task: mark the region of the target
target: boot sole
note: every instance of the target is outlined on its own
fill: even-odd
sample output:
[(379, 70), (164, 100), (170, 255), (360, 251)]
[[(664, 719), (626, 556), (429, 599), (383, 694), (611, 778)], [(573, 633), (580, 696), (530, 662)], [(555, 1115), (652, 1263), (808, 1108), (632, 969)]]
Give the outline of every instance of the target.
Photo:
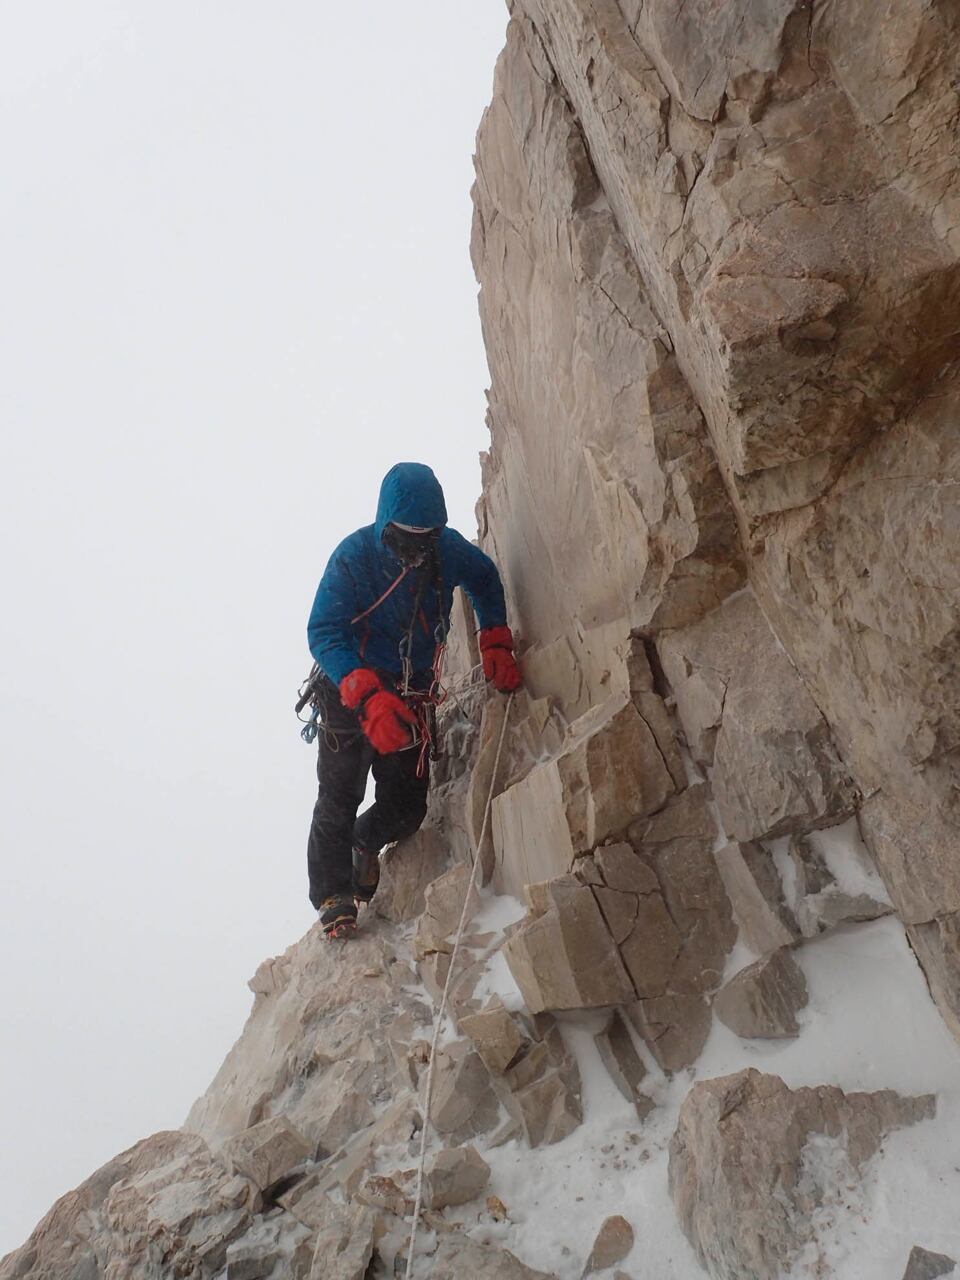
[(356, 936), (357, 930), (357, 925), (355, 920), (348, 919), (336, 922), (330, 925), (324, 927), (324, 934), (327, 940), (332, 941), (347, 940)]

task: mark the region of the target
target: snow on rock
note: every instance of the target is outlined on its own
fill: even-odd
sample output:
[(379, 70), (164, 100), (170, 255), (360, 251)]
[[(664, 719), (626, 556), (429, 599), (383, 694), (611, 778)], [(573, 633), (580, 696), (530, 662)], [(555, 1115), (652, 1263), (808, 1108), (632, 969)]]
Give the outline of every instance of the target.
[(696, 1084), (685, 1100), (670, 1148), (669, 1183), (681, 1225), (714, 1280), (738, 1280), (746, 1274), (757, 1280), (777, 1280), (822, 1229), (821, 1216), (834, 1214), (859, 1187), (858, 1171), (891, 1130), (934, 1117), (935, 1101), (931, 1095), (905, 1099), (891, 1091), (860, 1095), (825, 1086), (792, 1091), (777, 1077), (750, 1069)]

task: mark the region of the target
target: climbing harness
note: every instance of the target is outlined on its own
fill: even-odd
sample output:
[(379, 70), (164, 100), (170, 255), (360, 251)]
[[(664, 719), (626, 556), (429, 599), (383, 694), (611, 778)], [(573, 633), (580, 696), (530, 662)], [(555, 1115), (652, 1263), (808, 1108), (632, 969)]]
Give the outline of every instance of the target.
[[(420, 569), (410, 622), (400, 641), (399, 650), (402, 671), (400, 695), (418, 719), (411, 743), (403, 750), (418, 749), (417, 777), (424, 777), (428, 758), (435, 759), (439, 756), (436, 712), (445, 695), (441, 683), (441, 668), (447, 640), (448, 629), (443, 603), (443, 586), (438, 546), (431, 545), (428, 564), (417, 566), (407, 564), (378, 599), (351, 620), (351, 627), (365, 620), (390, 597), (415, 567)], [(295, 711), (302, 724), (301, 739), (311, 746), (322, 729), (330, 751), (339, 750), (339, 734), (323, 723), (322, 686), (325, 674), (315, 661), (309, 673), (299, 689)], [(429, 689), (413, 690), (413, 641), (418, 622), (426, 631), (428, 626), (422, 605), (424, 593), (431, 578), (434, 586), (437, 620), (434, 632), (435, 647)], [(360, 641), (359, 653), (362, 660), (369, 633), (369, 629)], [(312, 710), (305, 721), (301, 713), (309, 705)]]
[(435, 1023), (425, 1082), (423, 1116), (414, 1208), (405, 1276), (405, 1280), (412, 1280), (416, 1237), (422, 1209), (424, 1175), (432, 1096), (434, 1068), (440, 1036), (458, 956), (467, 919), (468, 908), (476, 885), (482, 850), (487, 832), (506, 731), (515, 694), (511, 692), (508, 698), (501, 727), (483, 819), (474, 857), (473, 870), (466, 892), (455, 936), (454, 945)]

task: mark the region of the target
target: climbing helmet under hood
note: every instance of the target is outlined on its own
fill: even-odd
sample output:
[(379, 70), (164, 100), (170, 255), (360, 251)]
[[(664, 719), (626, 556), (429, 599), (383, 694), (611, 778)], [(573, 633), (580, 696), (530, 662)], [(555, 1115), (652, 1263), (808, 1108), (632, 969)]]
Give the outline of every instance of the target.
[(381, 539), (388, 524), (393, 523), (419, 528), (439, 529), (447, 525), (447, 514), (442, 487), (432, 469), (424, 464), (407, 462), (394, 465), (382, 480), (375, 525), (377, 536)]

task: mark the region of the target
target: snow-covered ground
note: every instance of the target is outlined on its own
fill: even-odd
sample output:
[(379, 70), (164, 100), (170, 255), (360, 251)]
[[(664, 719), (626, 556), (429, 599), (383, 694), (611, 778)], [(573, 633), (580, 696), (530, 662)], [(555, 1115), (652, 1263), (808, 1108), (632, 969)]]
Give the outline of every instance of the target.
[[(789, 1086), (835, 1084), (848, 1091), (890, 1088), (909, 1094), (932, 1092), (938, 1096), (937, 1118), (892, 1135), (858, 1181), (818, 1214), (816, 1244), (794, 1266), (792, 1277), (835, 1277), (839, 1280), (900, 1280), (913, 1244), (960, 1258), (960, 1050), (939, 1018), (899, 921), (893, 917), (843, 929), (806, 943), (794, 952), (805, 974), (810, 994), (799, 1037), (792, 1041), (743, 1041), (717, 1022), (697, 1067), (666, 1080), (638, 1040), (658, 1107), (642, 1125), (609, 1078), (593, 1042), (603, 1015), (565, 1015), (561, 1020), (565, 1040), (579, 1062), (583, 1087), (584, 1124), (562, 1143), (531, 1151), (515, 1141), (490, 1151), (480, 1147), (493, 1172), (489, 1191), (504, 1202), (510, 1219), (497, 1223), (487, 1212), (463, 1211), (463, 1221), (475, 1238), (503, 1244), (530, 1266), (553, 1272), (563, 1280), (578, 1280), (600, 1224), (610, 1214), (622, 1214), (636, 1230), (636, 1247), (620, 1267), (637, 1280), (702, 1280), (704, 1273), (679, 1228), (667, 1187), (668, 1146), (680, 1105), (693, 1082), (751, 1067), (780, 1075)], [(497, 954), (491, 961), (477, 994), (499, 994), (510, 1008), (523, 1004), (504, 960)], [(524, 913), (519, 902), (487, 894), (473, 929), (500, 929)], [(809, 1159), (842, 1163), (842, 1153), (810, 1144)], [(731, 973), (754, 958), (741, 945), (731, 958)]]

